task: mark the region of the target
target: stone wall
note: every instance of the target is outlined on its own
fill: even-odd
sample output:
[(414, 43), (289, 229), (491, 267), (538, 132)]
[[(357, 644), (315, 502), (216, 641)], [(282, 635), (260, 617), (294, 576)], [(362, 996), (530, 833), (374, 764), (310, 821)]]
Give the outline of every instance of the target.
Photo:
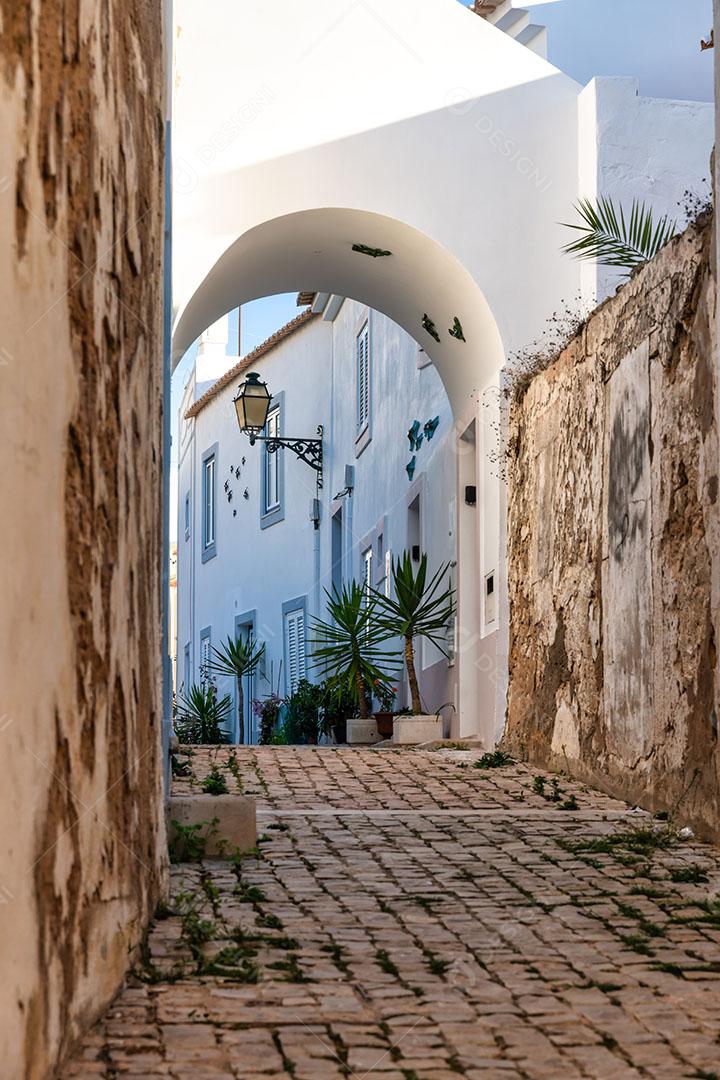
[(0, 902), (0, 1071), (5, 1078), (44, 1078), (116, 990), (157, 898), (163, 877), (159, 736), (161, 720), (160, 660), (163, 152), (163, 49), (160, 5), (152, 0), (0, 0), (0, 513), (3, 557), (0, 563)]
[(676, 811), (705, 835), (720, 836), (717, 655), (719, 540), (715, 334), (714, 225), (709, 221), (689, 229), (592, 315), (584, 329), (511, 405), (509, 449), (509, 517), (510, 678), (506, 744), (534, 763), (571, 771), (613, 793), (654, 810)]

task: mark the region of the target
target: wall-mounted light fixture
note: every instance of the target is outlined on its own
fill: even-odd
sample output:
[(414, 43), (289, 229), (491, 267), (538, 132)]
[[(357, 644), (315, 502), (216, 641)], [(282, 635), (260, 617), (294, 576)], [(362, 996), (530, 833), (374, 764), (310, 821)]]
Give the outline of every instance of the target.
[(266, 385), (257, 373), (248, 373), (245, 382), (241, 384), (234, 402), (240, 430), (249, 436), (251, 445), (258, 441), (264, 442), (268, 453), (275, 453), (282, 448), (287, 448), (312, 468), (317, 474), (317, 485), (320, 490), (323, 486), (323, 428), (320, 424), (317, 429), (318, 437), (309, 439), (266, 436), (261, 434), (266, 425), (272, 397)]

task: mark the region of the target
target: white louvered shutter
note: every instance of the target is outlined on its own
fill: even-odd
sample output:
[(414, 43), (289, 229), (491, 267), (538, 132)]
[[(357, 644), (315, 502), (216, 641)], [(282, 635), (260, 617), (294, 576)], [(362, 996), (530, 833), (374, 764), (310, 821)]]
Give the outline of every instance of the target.
[(288, 667), (288, 684), (290, 692), (294, 692), (300, 680), (306, 678), (305, 625), (305, 618), (303, 608), (292, 612), (288, 612), (285, 617), (286, 652)]
[(358, 434), (368, 426), (370, 410), (370, 365), (369, 342), (369, 327), (367, 323), (357, 338), (357, 422)]

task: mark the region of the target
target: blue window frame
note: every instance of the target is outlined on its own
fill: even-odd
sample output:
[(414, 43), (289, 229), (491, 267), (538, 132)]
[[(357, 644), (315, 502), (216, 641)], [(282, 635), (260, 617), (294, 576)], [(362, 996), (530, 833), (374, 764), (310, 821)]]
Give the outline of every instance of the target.
[[(285, 491), (285, 451), (281, 450), (270, 454), (263, 443), (261, 456), (261, 490), (260, 521), (263, 530), (285, 519), (284, 495)], [(281, 392), (273, 396), (264, 433), (269, 436), (282, 437), (284, 433), (285, 393)]]
[(218, 444), (216, 443), (202, 454), (202, 481), (201, 485), (202, 497), (202, 550), (201, 557), (203, 564), (217, 555), (217, 493), (218, 461)]

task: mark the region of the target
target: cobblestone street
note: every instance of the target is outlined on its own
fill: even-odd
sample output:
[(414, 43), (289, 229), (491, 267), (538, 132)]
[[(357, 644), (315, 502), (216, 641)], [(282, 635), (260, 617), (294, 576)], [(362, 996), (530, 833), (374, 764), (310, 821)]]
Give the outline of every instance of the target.
[(159, 912), (133, 976), (86, 1042), (64, 1078), (165, 1077), (194, 1080), (339, 1080), (346, 1077), (388, 1080), (491, 1080), (495, 1078), (720, 1077), (720, 852), (576, 783), (542, 776), (523, 766), (477, 769), (478, 750), (357, 750), (278, 747), (227, 751), (196, 750), (191, 762), (196, 778), (175, 781), (178, 793), (193, 791), (216, 757), (230, 786), (258, 799), (258, 852), (234, 861), (206, 861), (173, 865), (171, 905)]

